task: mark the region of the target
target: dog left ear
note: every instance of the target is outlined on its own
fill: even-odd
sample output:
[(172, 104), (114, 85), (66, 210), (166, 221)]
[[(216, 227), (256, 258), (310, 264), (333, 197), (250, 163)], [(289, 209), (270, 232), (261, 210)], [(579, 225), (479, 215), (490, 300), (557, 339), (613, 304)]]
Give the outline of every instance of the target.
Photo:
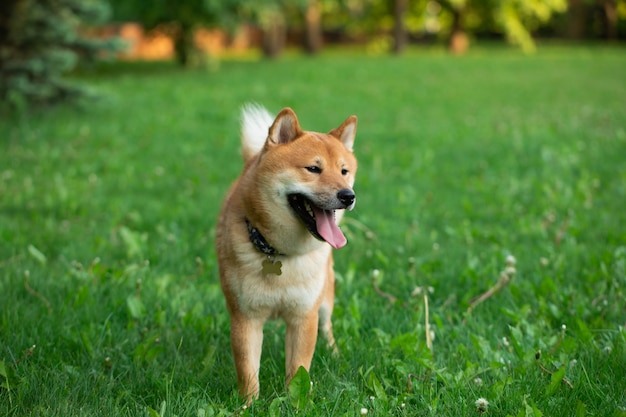
[(339, 127), (334, 129), (329, 132), (329, 134), (341, 140), (345, 147), (352, 152), (356, 133), (357, 117), (353, 115), (345, 120)]
[(292, 141), (303, 133), (300, 126), (295, 112), (290, 108), (284, 108), (277, 116), (269, 130), (269, 135), (268, 140), (275, 144), (285, 144)]

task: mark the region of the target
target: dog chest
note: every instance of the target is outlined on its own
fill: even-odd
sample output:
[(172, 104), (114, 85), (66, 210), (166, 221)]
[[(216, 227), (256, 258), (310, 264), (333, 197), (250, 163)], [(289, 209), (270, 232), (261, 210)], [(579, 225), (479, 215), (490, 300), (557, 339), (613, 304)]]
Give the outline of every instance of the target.
[(317, 306), (327, 278), (327, 257), (316, 254), (296, 257), (280, 257), (282, 264), (282, 275), (270, 274), (262, 275), (261, 258), (255, 255), (245, 263), (234, 278), (234, 288), (240, 310), (248, 314), (271, 317), (286, 312), (307, 312)]

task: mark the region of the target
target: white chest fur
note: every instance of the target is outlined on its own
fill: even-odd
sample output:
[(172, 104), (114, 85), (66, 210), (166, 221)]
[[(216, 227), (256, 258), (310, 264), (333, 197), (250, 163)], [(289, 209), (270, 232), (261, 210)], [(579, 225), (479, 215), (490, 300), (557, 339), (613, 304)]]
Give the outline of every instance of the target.
[(242, 256), (242, 263), (234, 280), (232, 288), (237, 298), (239, 307), (243, 313), (268, 318), (280, 316), (287, 312), (294, 314), (309, 312), (318, 300), (323, 290), (327, 272), (327, 262), (330, 255), (330, 247), (324, 247), (320, 249), (303, 256), (277, 257), (282, 263), (282, 275), (270, 274), (262, 275), (262, 262), (267, 258), (257, 253), (247, 253)]

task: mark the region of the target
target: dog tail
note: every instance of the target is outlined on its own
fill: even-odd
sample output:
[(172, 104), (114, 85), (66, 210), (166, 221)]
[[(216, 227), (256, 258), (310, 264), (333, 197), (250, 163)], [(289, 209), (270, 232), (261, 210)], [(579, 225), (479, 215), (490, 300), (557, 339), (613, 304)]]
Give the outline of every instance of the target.
[(263, 147), (268, 136), (269, 129), (273, 123), (274, 119), (267, 109), (260, 105), (253, 103), (248, 103), (242, 107), (241, 135), (242, 151), (243, 161), (247, 161), (259, 152)]

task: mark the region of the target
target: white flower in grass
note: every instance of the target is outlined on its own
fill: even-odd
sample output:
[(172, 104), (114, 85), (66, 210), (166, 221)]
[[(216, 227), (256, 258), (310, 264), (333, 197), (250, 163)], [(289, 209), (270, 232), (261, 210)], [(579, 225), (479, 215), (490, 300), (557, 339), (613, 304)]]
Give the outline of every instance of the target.
[(486, 399), (481, 397), (482, 398), (477, 399), (475, 403), (478, 412), (483, 413), (487, 411), (489, 403)]
[(483, 380), (479, 377), (477, 377), (473, 379), (474, 384), (478, 386), (482, 386), (483, 384)]
[(507, 266), (504, 271), (508, 277), (512, 278), (516, 273), (516, 270), (514, 266)]
[(516, 263), (516, 258), (512, 255), (508, 255), (506, 258), (506, 265), (512, 267), (514, 267)]
[(361, 408), (360, 411), (360, 415), (363, 416), (367, 415), (368, 413), (368, 409), (366, 408)]

